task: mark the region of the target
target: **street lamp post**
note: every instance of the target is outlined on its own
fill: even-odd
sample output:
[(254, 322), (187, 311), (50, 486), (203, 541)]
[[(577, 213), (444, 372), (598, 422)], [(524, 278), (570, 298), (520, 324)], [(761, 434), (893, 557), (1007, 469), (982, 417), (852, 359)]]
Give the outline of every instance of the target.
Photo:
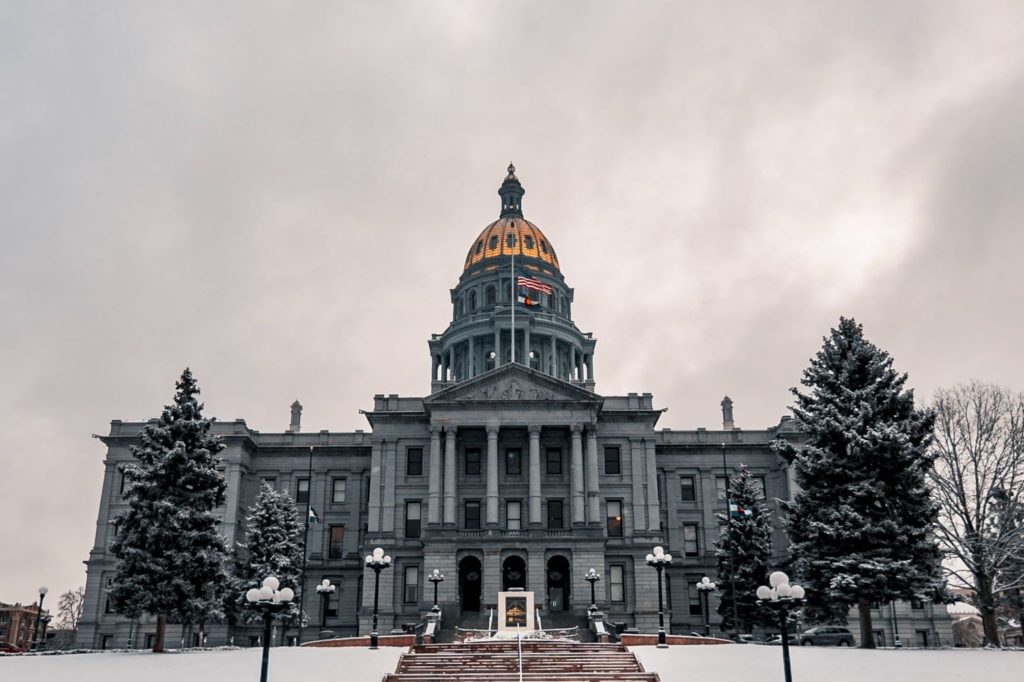
[(427, 580), (433, 584), (433, 605), (432, 610), (436, 613), (441, 611), (438, 604), (438, 584), (444, 581), (446, 577), (436, 568), (428, 575)]
[(384, 554), (384, 550), (379, 547), (374, 549), (372, 554), (365, 557), (365, 566), (373, 570), (375, 574), (374, 597), (373, 608), (372, 627), (370, 637), (370, 649), (375, 651), (378, 647), (379, 634), (378, 631), (378, 608), (379, 586), (380, 573), (391, 566), (392, 561), (391, 557)]
[(48, 591), (47, 586), (41, 586), (38, 591), (39, 596), (39, 600), (32, 641), (31, 644), (31, 649), (34, 650), (38, 647), (38, 638), (40, 619), (43, 612), (42, 610), (44, 599)]
[(260, 682), (267, 682), (272, 622), (274, 614), (289, 608), (291, 602), (294, 598), (294, 591), (288, 587), (278, 590), (280, 583), (276, 577), (270, 576), (263, 580), (261, 587), (248, 590), (246, 594), (247, 606), (257, 610), (263, 614), (264, 625), (261, 672)]
[(316, 592), (322, 597), (322, 602), (321, 630), (326, 630), (326, 625), (327, 611), (331, 594), (335, 593), (337, 587), (330, 583), (330, 579), (324, 578), (320, 584), (316, 586)]
[(703, 605), (704, 623), (705, 637), (710, 637), (709, 611), (709, 594), (717, 589), (717, 585), (706, 576), (698, 583), (696, 587), (703, 599)]
[(662, 588), (662, 572), (667, 566), (671, 564), (672, 558), (671, 554), (666, 554), (661, 546), (656, 546), (651, 554), (646, 554), (646, 561), (648, 565), (656, 569), (657, 573), (658, 593), (658, 612), (659, 620), (658, 643), (658, 648), (667, 648), (667, 639), (664, 624), (663, 595)]
[(42, 650), (46, 648), (46, 635), (48, 624), (51, 621), (52, 617), (48, 612), (40, 617), (40, 620), (42, 624), (42, 631), (39, 645), (39, 649)]
[(799, 585), (791, 585), (788, 576), (780, 571), (775, 571), (769, 577), (770, 586), (764, 585), (757, 588), (756, 595), (762, 604), (778, 612), (781, 634), (784, 668), (785, 682), (792, 682), (789, 654), (788, 615), (791, 610), (798, 608), (804, 604), (805, 589)]
[(590, 568), (583, 578), (590, 584), (591, 598), (591, 604), (589, 610), (593, 612), (599, 610), (596, 604), (595, 589), (595, 583), (601, 580), (601, 577), (594, 568)]

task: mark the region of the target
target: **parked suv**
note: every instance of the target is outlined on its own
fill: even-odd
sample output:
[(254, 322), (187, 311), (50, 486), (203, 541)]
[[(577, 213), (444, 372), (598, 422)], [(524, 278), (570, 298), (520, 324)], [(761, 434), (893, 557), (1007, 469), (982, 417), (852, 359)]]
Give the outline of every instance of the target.
[(799, 637), (799, 641), (801, 646), (820, 645), (854, 646), (854, 637), (850, 630), (844, 627), (826, 626), (819, 626), (805, 630)]

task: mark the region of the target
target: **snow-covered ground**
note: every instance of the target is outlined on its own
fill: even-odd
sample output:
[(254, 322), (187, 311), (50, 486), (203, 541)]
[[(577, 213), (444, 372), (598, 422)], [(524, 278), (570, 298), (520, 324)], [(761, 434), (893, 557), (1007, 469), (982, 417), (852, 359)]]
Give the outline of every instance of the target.
[[(0, 657), (0, 679), (4, 682), (254, 682), (259, 679), (260, 651), (256, 649), (158, 654), (141, 652), (125, 653), (110, 652), (57, 656), (22, 656)], [(1024, 666), (1024, 652), (969, 650), (887, 650), (867, 651), (833, 648), (794, 648), (791, 652), (794, 682), (860, 682), (877, 679), (887, 682), (962, 682), (1016, 678)], [(681, 646), (665, 650), (640, 646), (633, 649), (647, 670), (659, 672), (663, 682), (692, 682), (699, 679), (720, 682), (780, 682), (783, 678), (780, 646)], [(273, 682), (378, 682), (386, 672), (393, 672), (403, 648), (383, 648), (375, 652), (359, 648), (313, 649), (275, 648), (271, 653), (269, 679)]]

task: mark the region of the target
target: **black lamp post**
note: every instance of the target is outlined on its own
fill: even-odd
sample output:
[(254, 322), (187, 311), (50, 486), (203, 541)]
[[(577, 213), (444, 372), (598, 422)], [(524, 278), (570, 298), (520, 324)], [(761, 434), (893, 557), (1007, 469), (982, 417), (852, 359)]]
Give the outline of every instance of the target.
[(709, 611), (709, 594), (717, 589), (717, 584), (705, 576), (698, 582), (696, 587), (703, 600), (703, 609), (705, 637), (710, 637)]
[(326, 629), (327, 612), (329, 603), (330, 595), (336, 592), (336, 587), (331, 583), (329, 579), (324, 578), (320, 584), (316, 586), (316, 592), (321, 595), (322, 603), (321, 630)]
[(658, 648), (667, 648), (667, 639), (664, 624), (663, 595), (662, 588), (662, 572), (667, 566), (671, 564), (672, 558), (671, 554), (666, 554), (661, 546), (656, 546), (652, 554), (648, 554), (646, 557), (647, 564), (656, 569), (657, 573), (658, 593), (658, 612), (659, 620), (658, 643)]
[(373, 608), (372, 627), (370, 637), (370, 649), (375, 651), (378, 647), (379, 636), (378, 629), (378, 608), (379, 586), (380, 573), (391, 566), (392, 560), (390, 556), (386, 556), (383, 549), (378, 547), (374, 549), (372, 554), (365, 557), (365, 566), (373, 570), (375, 574), (374, 597)]
[(780, 571), (775, 571), (769, 577), (770, 586), (763, 585), (757, 588), (756, 595), (762, 604), (778, 612), (781, 632), (785, 682), (792, 682), (789, 654), (788, 615), (791, 610), (798, 608), (804, 604), (805, 589), (798, 585), (790, 585), (788, 576)]
[(432, 609), (435, 613), (440, 611), (438, 603), (438, 584), (446, 579), (436, 568), (428, 575), (427, 580), (433, 584), (433, 605)]
[(42, 610), (44, 599), (48, 591), (47, 586), (41, 586), (38, 591), (39, 595), (39, 600), (32, 641), (31, 645), (31, 649), (34, 650), (38, 647), (38, 637), (40, 620), (43, 610)]
[(293, 589), (286, 587), (280, 590), (277, 589), (280, 583), (276, 577), (271, 576), (264, 579), (261, 587), (248, 590), (246, 594), (247, 606), (262, 612), (264, 623), (261, 672), (260, 682), (267, 682), (272, 622), (274, 615), (289, 608), (294, 595)]
[(590, 584), (591, 600), (590, 611), (597, 611), (598, 609), (596, 604), (595, 589), (595, 583), (601, 580), (601, 577), (594, 568), (590, 568), (583, 578)]
[(48, 612), (40, 617), (40, 620), (42, 624), (42, 631), (40, 640), (39, 645), (39, 649), (41, 650), (46, 648), (46, 635), (48, 624), (51, 621), (52, 617)]

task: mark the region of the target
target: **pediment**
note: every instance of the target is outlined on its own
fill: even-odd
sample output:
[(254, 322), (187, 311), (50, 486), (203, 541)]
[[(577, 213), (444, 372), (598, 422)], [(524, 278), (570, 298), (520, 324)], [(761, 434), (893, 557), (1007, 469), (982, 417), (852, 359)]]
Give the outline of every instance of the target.
[(424, 399), (424, 404), (432, 404), (456, 402), (518, 402), (525, 401), (602, 403), (602, 397), (572, 384), (516, 363), (509, 363), (471, 379), (446, 388)]

